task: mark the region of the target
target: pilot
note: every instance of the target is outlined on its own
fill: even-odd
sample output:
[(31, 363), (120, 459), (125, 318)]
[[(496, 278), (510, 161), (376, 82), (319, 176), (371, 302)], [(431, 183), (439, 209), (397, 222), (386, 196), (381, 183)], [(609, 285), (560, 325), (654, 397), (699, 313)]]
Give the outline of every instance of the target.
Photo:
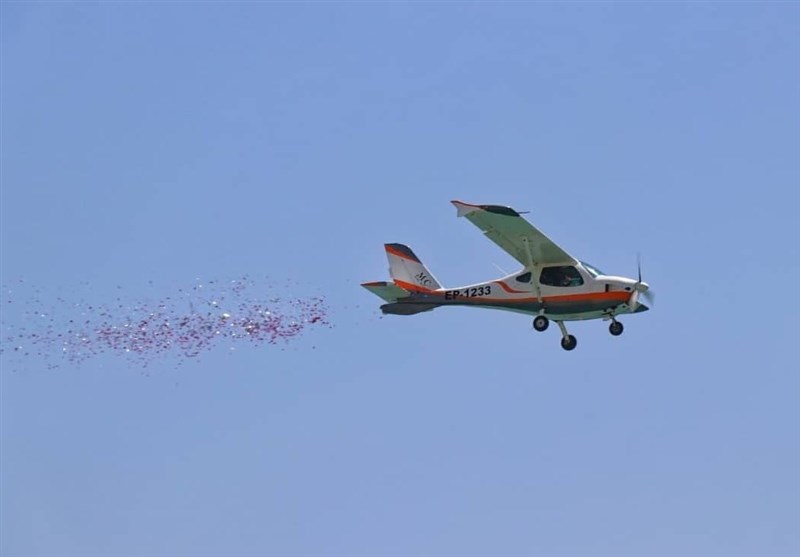
[(564, 268), (562, 277), (561, 282), (561, 286), (566, 287), (571, 286), (573, 283), (573, 278), (570, 274), (569, 272), (569, 268)]

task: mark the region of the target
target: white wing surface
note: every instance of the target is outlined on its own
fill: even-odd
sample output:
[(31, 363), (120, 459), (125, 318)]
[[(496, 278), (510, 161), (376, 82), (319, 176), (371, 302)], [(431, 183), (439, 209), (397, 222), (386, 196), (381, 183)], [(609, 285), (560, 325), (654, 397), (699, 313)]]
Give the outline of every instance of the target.
[(486, 236), (526, 267), (530, 267), (534, 265), (567, 264), (574, 265), (578, 263), (576, 259), (561, 248), (526, 220), (516, 211), (509, 207), (494, 205), (474, 205), (455, 200), (451, 202), (456, 206), (459, 217), (465, 217), (483, 231)]

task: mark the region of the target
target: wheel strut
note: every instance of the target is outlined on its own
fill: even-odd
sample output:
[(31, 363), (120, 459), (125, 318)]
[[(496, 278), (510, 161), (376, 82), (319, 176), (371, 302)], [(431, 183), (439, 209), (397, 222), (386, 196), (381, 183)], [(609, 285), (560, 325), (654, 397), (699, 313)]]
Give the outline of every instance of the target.
[(556, 321), (560, 329), (562, 334), (561, 345), (564, 350), (570, 351), (574, 349), (577, 345), (577, 341), (574, 336), (569, 334), (563, 321)]

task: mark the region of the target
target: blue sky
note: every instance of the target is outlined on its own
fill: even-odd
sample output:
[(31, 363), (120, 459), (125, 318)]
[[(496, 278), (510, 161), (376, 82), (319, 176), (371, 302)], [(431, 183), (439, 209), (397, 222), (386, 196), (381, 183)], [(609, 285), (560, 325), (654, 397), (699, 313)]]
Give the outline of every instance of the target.
[[(217, 351), (180, 368), (168, 358), (151, 366), (147, 376), (112, 355), (51, 371), (35, 359), (2, 370), (0, 551), (5, 556), (497, 556), (788, 556), (800, 553), (800, 224), (800, 8), (797, 3), (2, 3), (2, 204), (0, 211), (3, 284), (21, 280), (45, 293), (107, 301), (120, 285), (128, 294), (192, 283), (199, 278), (276, 277), (290, 294), (325, 293), (333, 323), (290, 344)], [(448, 200), (512, 205), (569, 251), (610, 273), (635, 275), (636, 252), (642, 252), (644, 276), (658, 294), (655, 310), (625, 319), (626, 334), (613, 339), (602, 321), (573, 324), (579, 347), (566, 354), (554, 329), (538, 334), (524, 315), (450, 308), (412, 317), (379, 318), (378, 301), (358, 284), (387, 278), (383, 242), (409, 243), (444, 285), (471, 283), (514, 268), (516, 263), (456, 214)], [(4, 322), (22, 319), (19, 309), (4, 308)]]

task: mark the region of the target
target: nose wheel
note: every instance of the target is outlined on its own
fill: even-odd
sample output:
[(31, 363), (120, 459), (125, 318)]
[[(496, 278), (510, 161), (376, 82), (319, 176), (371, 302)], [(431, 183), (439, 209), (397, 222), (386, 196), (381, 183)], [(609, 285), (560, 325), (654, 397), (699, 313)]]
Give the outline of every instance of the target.
[[(577, 340), (574, 335), (569, 334), (563, 321), (554, 321), (559, 327), (562, 335), (561, 342), (561, 346), (565, 351), (570, 351), (576, 348), (577, 344)], [(620, 336), (624, 330), (623, 324), (615, 319), (613, 313), (606, 316), (612, 320), (609, 326), (609, 333), (614, 336)], [(549, 327), (549, 319), (543, 315), (539, 315), (533, 319), (533, 327), (536, 331), (543, 332)]]

